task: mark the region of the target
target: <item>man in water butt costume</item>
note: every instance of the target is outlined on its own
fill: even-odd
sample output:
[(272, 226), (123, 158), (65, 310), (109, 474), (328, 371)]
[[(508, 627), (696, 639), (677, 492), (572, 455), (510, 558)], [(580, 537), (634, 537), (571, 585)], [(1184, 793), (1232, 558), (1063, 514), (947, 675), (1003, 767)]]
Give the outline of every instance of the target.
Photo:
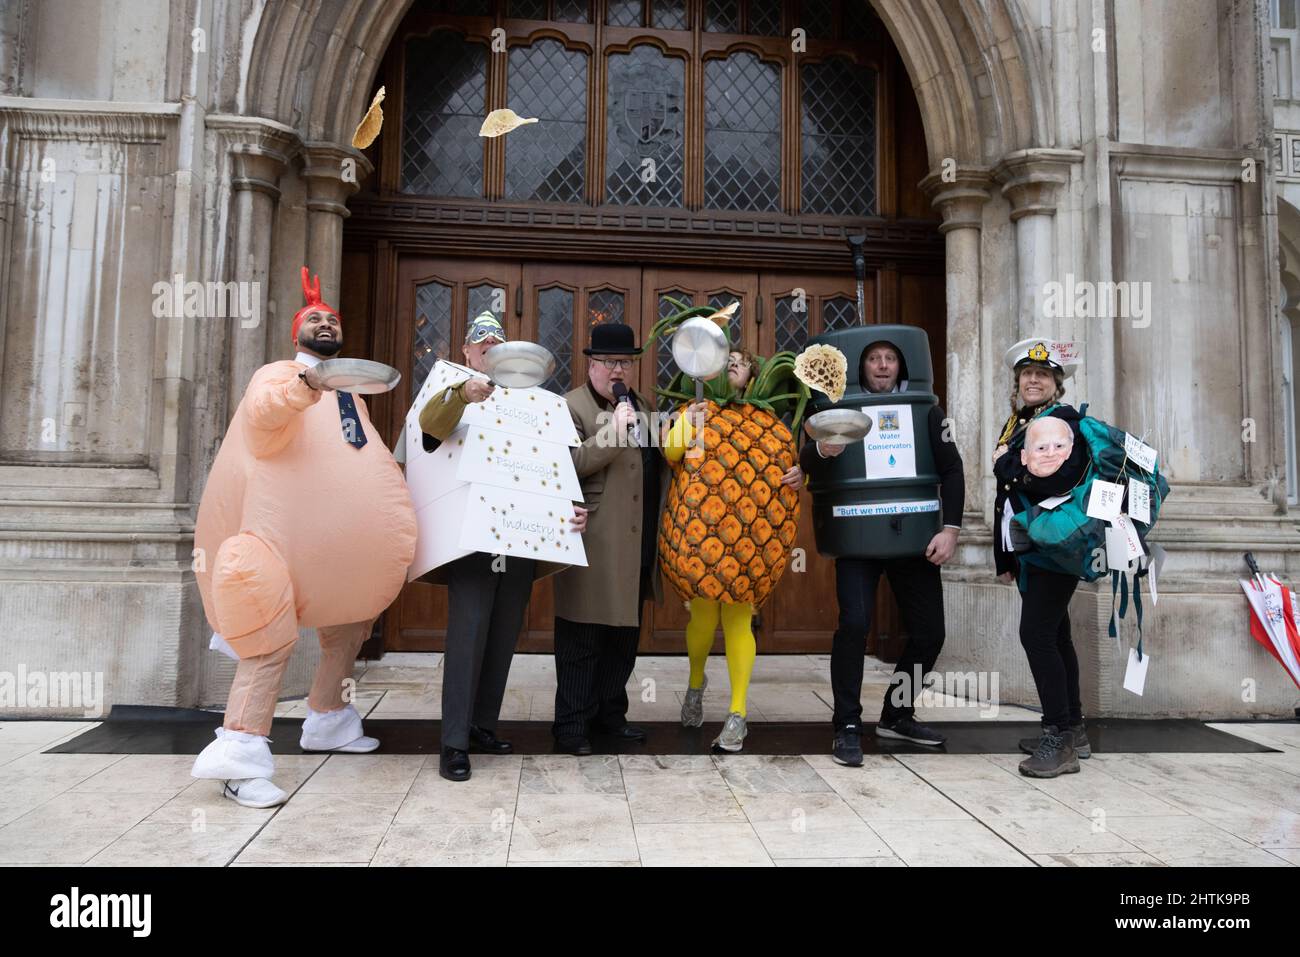
[(415, 549), (415, 515), (402, 473), (368, 417), (365, 402), (349, 393), (329, 390), (315, 367), (342, 349), (341, 317), (320, 299), (319, 277), (309, 287), (305, 266), (301, 279), (307, 304), (294, 316), (292, 331), (297, 357), (267, 364), (254, 373), (223, 439), (200, 503), (195, 531), (197, 579), (206, 616), (215, 633), (212, 646), (239, 659), (222, 726), (194, 763), (193, 776), (223, 781), (223, 795), (247, 807), (270, 807), (284, 802), (288, 795), (270, 781), (275, 767), (268, 743), (277, 698), (300, 627), (316, 627), (323, 653), (311, 689), (300, 744), (307, 751), (372, 752), (380, 742), (363, 734), (360, 714), (343, 697), (359, 648), (370, 633), (372, 622), (399, 594)]
[[(796, 420), (809, 393), (793, 376), (793, 354), (782, 353), (765, 362), (733, 349), (726, 373), (706, 384), (706, 402), (691, 402), (666, 430), (662, 448), (674, 471), (659, 529), (659, 560), (662, 573), (689, 607), (691, 616), (685, 633), (691, 673), (681, 712), (682, 725), (696, 728), (703, 724), (703, 693), (707, 683), (705, 668), (718, 624), (722, 623), (731, 692), (729, 713), (713, 745), (721, 751), (740, 752), (747, 733), (747, 689), (757, 651), (751, 625), (753, 614), (770, 596), (785, 569), (796, 534), (799, 503), (797, 489), (803, 485), (791, 432), (777, 417), (797, 398)], [(734, 308), (714, 314), (709, 306), (685, 310), (658, 323), (651, 336), (670, 334), (685, 320), (703, 314), (724, 326)], [(690, 401), (684, 375), (660, 393), (674, 399)]]

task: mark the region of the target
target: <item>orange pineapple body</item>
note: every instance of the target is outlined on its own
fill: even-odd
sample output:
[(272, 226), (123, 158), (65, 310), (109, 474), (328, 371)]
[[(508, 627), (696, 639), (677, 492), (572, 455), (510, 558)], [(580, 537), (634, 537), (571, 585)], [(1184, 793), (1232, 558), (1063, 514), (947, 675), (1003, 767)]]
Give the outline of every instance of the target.
[(783, 423), (769, 412), (747, 404), (719, 405), (709, 401), (707, 419), (696, 442), (673, 467), (673, 477), (658, 534), (660, 570), (684, 601), (699, 597), (727, 603), (752, 603), (756, 609), (766, 602), (786, 568), (796, 536), (800, 505), (798, 492), (781, 484), (781, 476), (798, 461), (792, 435)]

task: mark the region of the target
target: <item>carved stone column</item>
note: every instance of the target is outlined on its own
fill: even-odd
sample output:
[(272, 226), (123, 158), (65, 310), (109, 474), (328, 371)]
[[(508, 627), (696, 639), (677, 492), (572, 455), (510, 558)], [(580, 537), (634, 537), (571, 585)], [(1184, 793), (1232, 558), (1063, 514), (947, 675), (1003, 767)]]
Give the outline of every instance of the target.
[(1035, 149), (1019, 151), (1008, 155), (994, 168), (993, 175), (1002, 185), (1002, 192), (1011, 205), (1010, 219), (1015, 224), (1017, 255), (1017, 294), (1019, 339), (1049, 333), (1062, 334), (1066, 331), (1052, 328), (1044, 316), (1042, 306), (1046, 285), (1055, 278), (1055, 250), (1053, 222), (1063, 189), (1069, 181), (1070, 165), (1083, 162), (1083, 154), (1077, 150)]
[(965, 513), (982, 513), (983, 480), (981, 464), (986, 457), (980, 442), (982, 381), (981, 332), (981, 259), (980, 246), (982, 207), (989, 198), (990, 171), (980, 168), (960, 168), (954, 173), (931, 172), (920, 185), (944, 218), (939, 230), (945, 237), (946, 304), (947, 310), (947, 414), (953, 421), (955, 439), (964, 464), (966, 481)]
[(287, 126), (262, 118), (210, 115), (207, 120), (208, 127), (221, 130), (228, 142), (232, 167), (231, 228), (232, 256), (230, 280), (255, 284), (259, 321), (254, 325), (241, 322), (232, 324), (227, 420), (232, 416), (252, 375), (268, 358), (268, 302), (271, 252), (273, 247), (276, 206), (280, 197), (279, 180), (300, 142), (296, 132)]
[(325, 301), (337, 304), (342, 245), (343, 221), (349, 214), (345, 200), (358, 189), (358, 184), (372, 169), (370, 162), (358, 151), (332, 143), (319, 142), (306, 144), (302, 152), (304, 167), (301, 174), (308, 191), (307, 207), (308, 211), (307, 265), (321, 276), (322, 294)]

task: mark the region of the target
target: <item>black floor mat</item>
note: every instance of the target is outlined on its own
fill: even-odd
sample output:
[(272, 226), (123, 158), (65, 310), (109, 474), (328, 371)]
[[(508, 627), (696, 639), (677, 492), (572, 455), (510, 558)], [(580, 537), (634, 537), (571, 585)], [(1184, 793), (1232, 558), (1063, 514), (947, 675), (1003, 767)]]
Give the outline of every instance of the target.
[[(118, 705), (100, 725), (43, 753), (196, 754), (210, 742), (221, 719), (220, 713), (184, 709)], [(1268, 753), (1276, 750), (1189, 720), (1096, 719), (1088, 722), (1089, 737), (1095, 753)], [(1037, 722), (965, 721), (936, 723), (936, 728), (949, 737), (945, 746), (937, 749), (876, 738), (873, 724), (864, 725), (863, 749), (870, 754), (947, 754), (1016, 753), (1018, 739), (1038, 733)], [(829, 722), (751, 722), (744, 754), (791, 755), (827, 753), (832, 743)], [(600, 735), (592, 741), (597, 753), (709, 754), (712, 739), (720, 729), (720, 722), (707, 722), (702, 729), (685, 729), (675, 722), (645, 722), (649, 740), (640, 745)], [(378, 754), (437, 754), (441, 721), (373, 718), (365, 720), (366, 733), (382, 741)], [(521, 754), (547, 754), (555, 751), (548, 721), (503, 721), (497, 732)], [(301, 719), (276, 717), (270, 735), (273, 753), (298, 754)]]

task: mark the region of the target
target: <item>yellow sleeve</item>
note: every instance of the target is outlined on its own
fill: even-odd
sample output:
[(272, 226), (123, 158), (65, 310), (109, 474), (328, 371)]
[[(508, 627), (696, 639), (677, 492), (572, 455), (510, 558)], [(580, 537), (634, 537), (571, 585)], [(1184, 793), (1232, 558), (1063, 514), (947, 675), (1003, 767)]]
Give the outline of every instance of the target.
[(662, 447), (664, 455), (670, 463), (677, 463), (682, 459), (694, 436), (695, 431), (684, 413), (679, 415), (669, 430)]

